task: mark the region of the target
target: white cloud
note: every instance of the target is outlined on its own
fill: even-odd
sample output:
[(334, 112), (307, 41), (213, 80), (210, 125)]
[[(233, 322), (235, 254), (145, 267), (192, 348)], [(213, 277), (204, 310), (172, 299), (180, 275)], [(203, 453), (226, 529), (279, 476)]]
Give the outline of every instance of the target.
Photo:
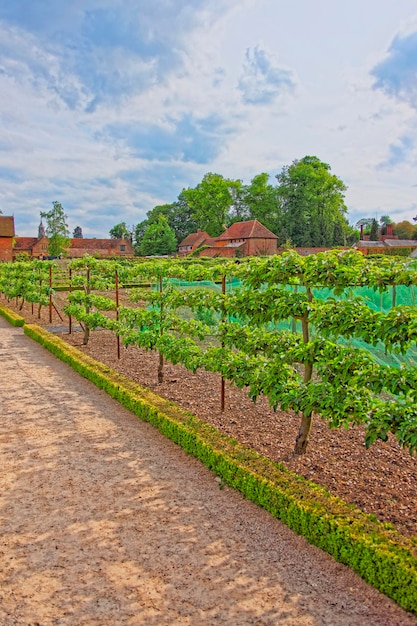
[(183, 187), (195, 186), (209, 170), (246, 181), (264, 170), (274, 176), (283, 166), (312, 153), (331, 165), (332, 171), (348, 184), (347, 200), (352, 220), (375, 212), (407, 219), (415, 216), (417, 123), (414, 102), (416, 10), (414, 0), (381, 0), (377, 13), (372, 0), (357, 0), (341, 5), (330, 0), (285, 3), (274, 0), (143, 0), (88, 0), (84, 2), (15, 0), (11, 3), (0, 3), (0, 205), (4, 214), (14, 213), (18, 234), (35, 235), (39, 221), (39, 211), (48, 209), (54, 199), (61, 202), (68, 215), (71, 229), (80, 224), (85, 235), (104, 236), (116, 222), (138, 223), (154, 205), (175, 200)]
[(296, 86), (296, 80), (292, 71), (286, 68), (281, 67), (266, 51), (257, 46), (255, 48), (246, 50), (245, 61), (242, 74), (239, 79), (238, 85), (243, 97), (243, 101), (247, 104), (258, 104), (265, 105), (276, 101), (277, 97), (294, 91)]

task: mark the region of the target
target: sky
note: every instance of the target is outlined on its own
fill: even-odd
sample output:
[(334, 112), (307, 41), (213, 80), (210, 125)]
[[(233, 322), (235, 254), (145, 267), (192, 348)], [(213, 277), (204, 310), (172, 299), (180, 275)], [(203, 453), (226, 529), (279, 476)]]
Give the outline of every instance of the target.
[(282, 168), (307, 155), (316, 155), (345, 183), (349, 222), (388, 215), (396, 222), (417, 216), (417, 5), (416, 0), (314, 0), (104, 0), (0, 0), (0, 209), (4, 215), (14, 215), (17, 236), (37, 236), (41, 211), (51, 211), (54, 200), (62, 203), (70, 232), (81, 225), (84, 237), (107, 237), (111, 228), (124, 220), (129, 227), (142, 221), (154, 206), (174, 202), (184, 188), (195, 187), (208, 171), (249, 184), (254, 176), (267, 171), (272, 185)]

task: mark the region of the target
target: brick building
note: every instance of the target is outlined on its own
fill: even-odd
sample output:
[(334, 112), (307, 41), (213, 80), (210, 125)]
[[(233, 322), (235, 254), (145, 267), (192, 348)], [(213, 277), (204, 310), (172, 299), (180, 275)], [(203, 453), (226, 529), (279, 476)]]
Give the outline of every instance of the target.
[(15, 236), (14, 217), (10, 216), (6, 216), (0, 215), (0, 261), (12, 261), (13, 257), (13, 244)]

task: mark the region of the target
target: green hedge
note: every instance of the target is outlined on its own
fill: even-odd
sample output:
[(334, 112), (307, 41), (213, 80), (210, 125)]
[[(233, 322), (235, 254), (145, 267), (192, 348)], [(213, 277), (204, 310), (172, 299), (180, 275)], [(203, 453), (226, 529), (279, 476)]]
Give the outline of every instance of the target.
[(382, 523), (329, 493), (324, 489), (288, 470), (280, 464), (272, 462), (201, 421), (193, 415), (119, 374), (105, 365), (94, 360), (37, 325), (25, 325), (24, 332), (111, 396), (143, 420), (149, 422), (216, 473), (227, 484), (239, 490), (249, 499), (263, 507), (313, 544), (329, 553), (337, 560), (349, 566), (365, 580), (394, 600), (405, 609), (417, 614), (417, 539), (409, 539), (393, 529), (391, 525)]
[(0, 305), (0, 316), (4, 317), (10, 324), (16, 327), (23, 327), (25, 323), (25, 319), (21, 316), (6, 307)]

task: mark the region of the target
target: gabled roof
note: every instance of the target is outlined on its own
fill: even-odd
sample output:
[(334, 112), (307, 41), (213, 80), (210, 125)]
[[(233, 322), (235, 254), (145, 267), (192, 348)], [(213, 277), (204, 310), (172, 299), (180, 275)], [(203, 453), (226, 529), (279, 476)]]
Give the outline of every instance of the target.
[(208, 240), (212, 240), (208, 233), (199, 229), (196, 233), (190, 233), (179, 245), (179, 247), (188, 246), (193, 246), (197, 244), (201, 244), (202, 242)]
[(1, 216), (0, 214), (0, 236), (3, 237), (14, 237), (15, 235), (14, 222), (14, 217), (12, 216)]
[(252, 238), (273, 239), (278, 239), (278, 237), (258, 221), (257, 219), (249, 221), (241, 222), (237, 222), (233, 224), (221, 235), (216, 239), (219, 241), (234, 239), (248, 239)]

